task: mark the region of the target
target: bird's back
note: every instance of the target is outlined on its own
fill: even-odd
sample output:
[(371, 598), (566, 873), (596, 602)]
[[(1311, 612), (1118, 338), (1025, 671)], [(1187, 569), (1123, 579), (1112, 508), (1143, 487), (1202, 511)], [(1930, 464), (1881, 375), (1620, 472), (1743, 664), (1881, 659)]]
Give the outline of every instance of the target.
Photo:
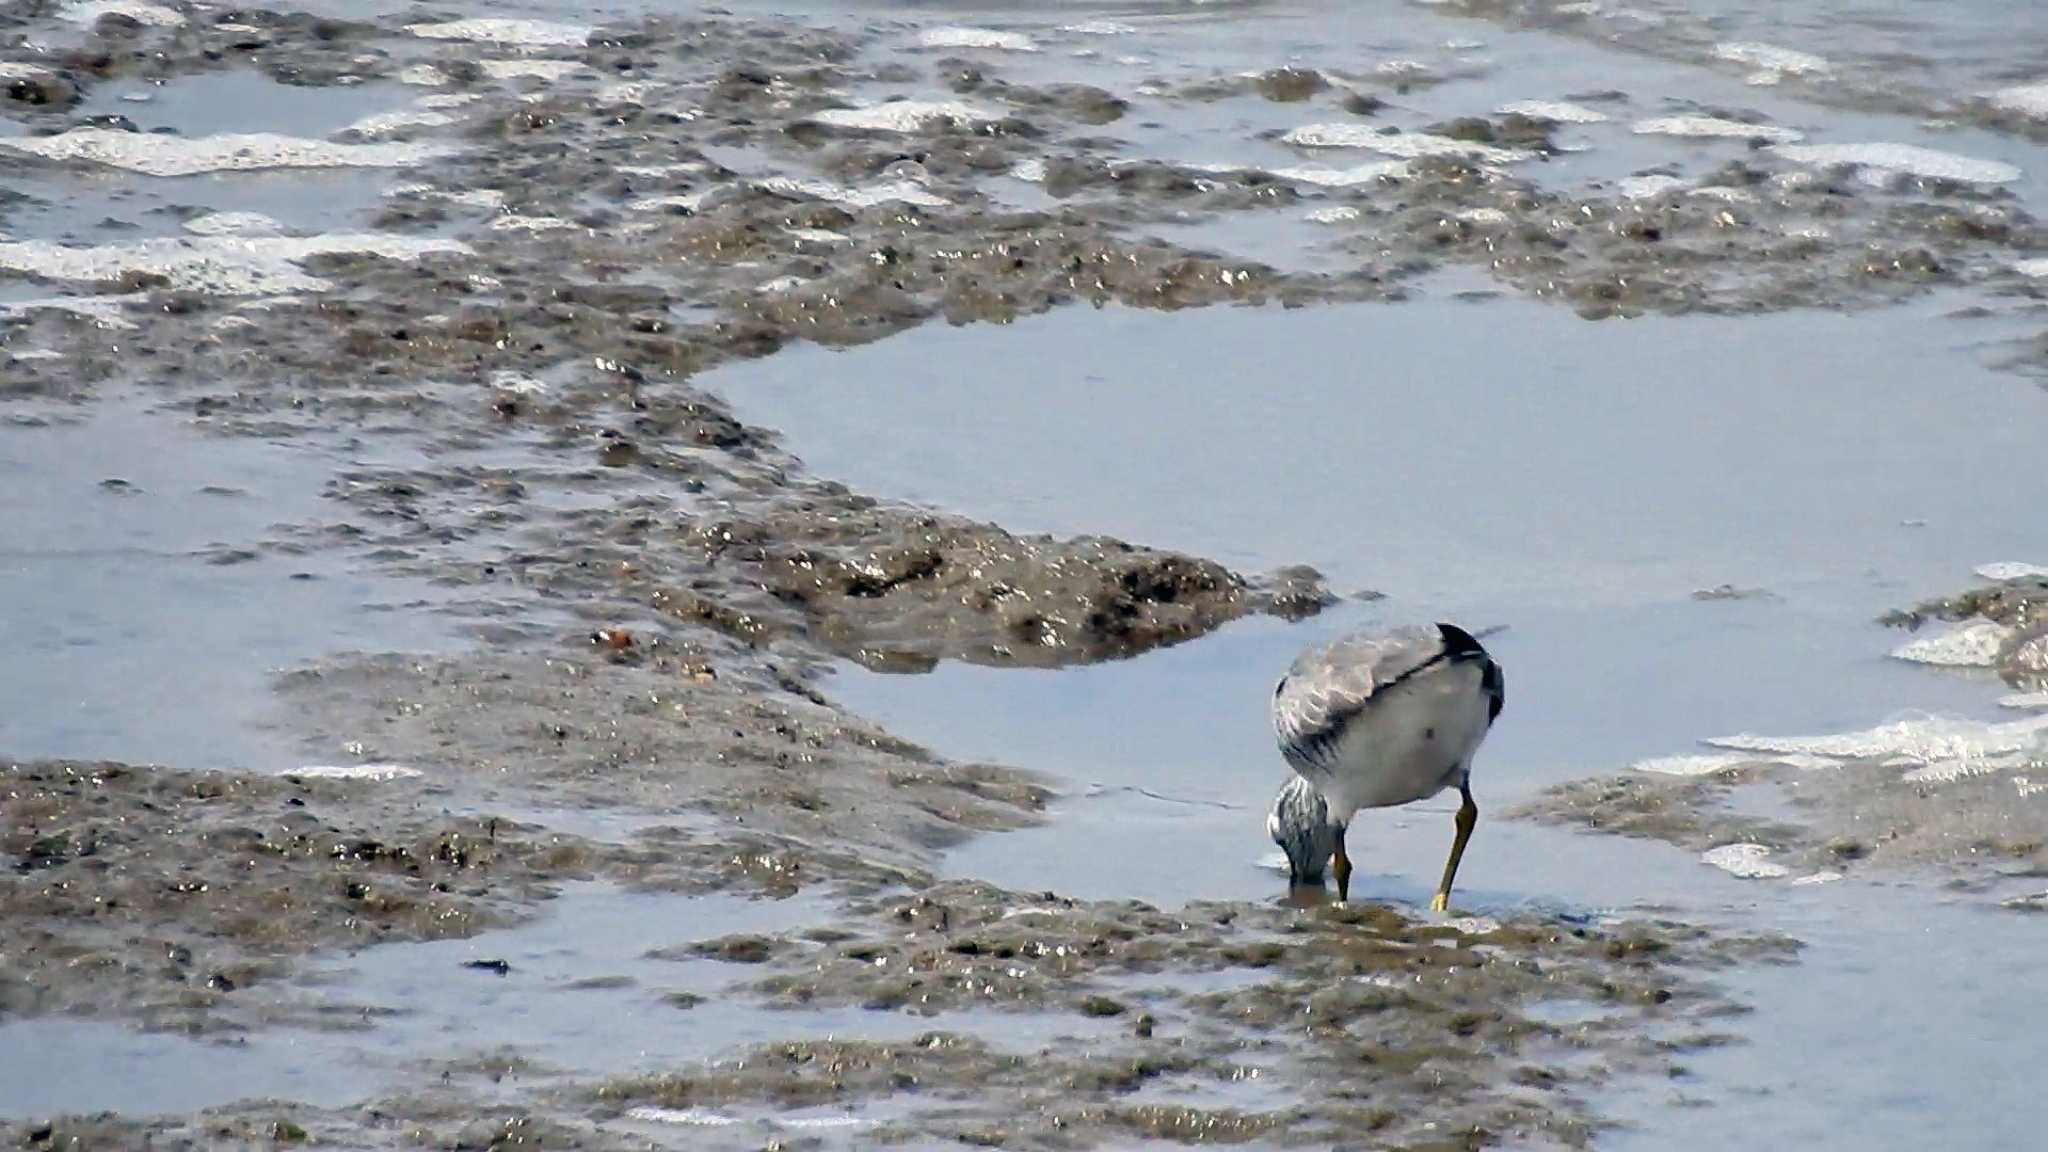
[(1476, 639), (1451, 624), (1350, 634), (1302, 653), (1275, 689), (1271, 712), (1279, 747), (1287, 762), (1326, 796), (1337, 815), (1347, 818), (1352, 807), (1409, 802), (1443, 788), (1470, 756), (1502, 707), (1505, 685), (1499, 668)]

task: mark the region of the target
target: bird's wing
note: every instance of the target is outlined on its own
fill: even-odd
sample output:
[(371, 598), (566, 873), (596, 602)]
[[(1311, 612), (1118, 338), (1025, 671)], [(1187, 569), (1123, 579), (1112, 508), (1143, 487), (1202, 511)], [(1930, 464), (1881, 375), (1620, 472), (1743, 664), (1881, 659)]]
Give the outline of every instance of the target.
[(1302, 654), (1276, 688), (1271, 715), (1281, 751), (1292, 762), (1316, 762), (1332, 744), (1347, 720), (1392, 685), (1442, 662), (1448, 653), (1445, 637), (1438, 629), (1403, 629), (1392, 632), (1345, 637)]

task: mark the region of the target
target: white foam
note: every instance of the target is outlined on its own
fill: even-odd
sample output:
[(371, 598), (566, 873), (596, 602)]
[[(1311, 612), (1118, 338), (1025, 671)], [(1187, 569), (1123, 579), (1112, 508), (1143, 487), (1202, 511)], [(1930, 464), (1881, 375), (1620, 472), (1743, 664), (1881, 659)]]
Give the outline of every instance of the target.
[(1336, 224), (1358, 219), (1362, 215), (1357, 208), (1350, 206), (1334, 206), (1316, 209), (1304, 215), (1304, 219), (1311, 223), (1326, 224)]
[(1837, 762), (1818, 756), (1796, 753), (1777, 753), (1730, 752), (1725, 753), (1678, 755), (1638, 760), (1630, 765), (1631, 770), (1663, 775), (1686, 777), (1708, 776), (1747, 765), (1774, 764), (1805, 770), (1812, 770), (1838, 766)]
[(78, 282), (105, 282), (131, 273), (164, 277), (172, 288), (229, 295), (244, 295), (323, 290), (332, 285), (297, 266), (300, 261), (322, 254), (365, 254), (393, 260), (414, 260), (429, 254), (468, 253), (467, 247), (453, 240), (368, 233), (299, 237), (227, 235), (153, 239), (89, 247), (65, 247), (41, 241), (0, 244), (0, 267), (39, 277)]
[(708, 171), (711, 165), (701, 161), (692, 161), (650, 165), (622, 165), (615, 169), (619, 174), (649, 178), (656, 178), (679, 175), (692, 175)]
[(308, 765), (281, 771), (278, 775), (311, 778), (386, 781), (398, 779), (422, 777), (423, 773), (417, 769), (393, 763), (363, 763), (342, 765)]
[(1724, 139), (1762, 139), (1778, 144), (1788, 144), (1802, 139), (1802, 134), (1794, 130), (1770, 125), (1762, 125), (1703, 115), (1681, 115), (1641, 120), (1632, 125), (1632, 132), (1641, 135), (1666, 135), (1691, 138)]
[(1748, 66), (1756, 70), (1750, 81), (1773, 83), (1781, 76), (1829, 75), (1832, 71), (1831, 62), (1817, 55), (1758, 42), (1728, 42), (1715, 45), (1712, 53), (1715, 58)]
[(595, 95), (596, 102), (603, 105), (622, 104), (645, 106), (652, 95), (667, 86), (656, 81), (621, 81), (602, 85)]
[(1477, 207), (1459, 211), (1456, 215), (1458, 219), (1471, 223), (1486, 226), (1495, 226), (1507, 224), (1511, 219), (1507, 213), (1501, 209), (1489, 207)]
[(1531, 100), (1523, 100), (1503, 105), (1497, 110), (1499, 115), (1519, 115), (1532, 119), (1572, 124), (1585, 124), (1606, 122), (1611, 118), (1605, 113), (1579, 105), (1566, 102)]
[(538, 395), (547, 391), (545, 383), (532, 375), (516, 370), (504, 369), (492, 372), (489, 383), (494, 389), (519, 395)]
[(1890, 654), (1892, 658), (1908, 662), (1948, 667), (1991, 667), (1997, 665), (1999, 654), (2016, 635), (2012, 628), (1990, 621), (1975, 621), (1936, 634), (1919, 637), (1893, 650)]
[(444, 72), (430, 64), (415, 64), (400, 70), (395, 76), (399, 83), (410, 85), (428, 87), (439, 87), (448, 85), (452, 79)]
[(480, 94), (472, 92), (460, 92), (456, 93), (441, 93), (424, 96), (414, 102), (417, 107), (425, 109), (436, 109), (459, 108), (476, 102), (483, 98)]
[(1687, 181), (1674, 176), (1663, 174), (1651, 174), (1624, 178), (1617, 183), (1617, 189), (1626, 199), (1648, 199), (1686, 186)]
[(821, 180), (783, 177), (773, 177), (756, 181), (757, 187), (772, 194), (799, 199), (816, 199), (858, 207), (870, 207), (893, 202), (922, 207), (946, 206), (951, 202), (928, 191), (912, 181), (893, 181), (864, 188), (849, 188)]
[[(75, 315), (92, 320), (96, 326), (108, 329), (132, 329), (138, 326), (123, 314), (128, 305), (148, 304), (147, 293), (128, 294), (75, 297), (48, 297), (0, 303), (0, 318), (25, 317), (41, 311), (56, 311)], [(4, 256), (0, 256), (0, 267), (4, 267)], [(33, 358), (30, 354), (15, 359)]]
[(2018, 168), (2001, 162), (1981, 160), (1921, 147), (1887, 142), (1856, 144), (1816, 145), (1776, 145), (1771, 150), (1793, 162), (1823, 167), (1846, 165), (1879, 171), (1968, 183), (2001, 184), (2018, 180), (2022, 174)]
[(0, 147), (57, 161), (82, 160), (153, 176), (174, 177), (212, 172), (305, 167), (405, 167), (453, 153), (448, 146), (420, 143), (343, 144), (268, 133), (235, 134), (186, 138), (103, 129), (80, 129), (48, 137), (0, 138)]
[(804, 278), (792, 275), (770, 279), (756, 286), (756, 292), (773, 295), (785, 294), (801, 287), (809, 281)]
[(1630, 765), (1631, 770), (1661, 775), (1691, 777), (1712, 775), (1755, 761), (1755, 757), (1736, 753), (1718, 754), (1675, 755), (1638, 760)]
[(1036, 52), (1038, 48), (1031, 38), (1023, 34), (973, 27), (950, 26), (927, 29), (917, 38), (920, 45), (927, 48), (986, 49), (1019, 52)]
[(17, 351), (9, 350), (10, 361), (19, 362), (32, 362), (58, 360), (63, 359), (63, 354), (53, 349), (43, 348)]
[(1776, 754), (1802, 754), (1837, 761), (1874, 760), (1921, 765), (2004, 756), (2030, 749), (2048, 729), (2048, 713), (2013, 721), (1989, 723), (1951, 717), (1927, 717), (1904, 720), (1864, 730), (1816, 736), (1770, 737), (1746, 733), (1703, 740), (1709, 746), (1746, 752)]
[(917, 132), (938, 121), (944, 121), (959, 126), (992, 121), (1000, 117), (995, 113), (959, 102), (927, 102), (904, 100), (846, 109), (831, 109), (819, 112), (811, 118), (816, 123), (845, 129), (900, 133)]
[(1995, 562), (1978, 566), (1974, 571), (1977, 576), (1983, 579), (1994, 581), (2007, 581), (2048, 577), (2048, 567), (2021, 562)]
[(1722, 185), (1707, 185), (1689, 189), (1685, 195), (1733, 204), (1748, 204), (1756, 202), (1757, 198), (1754, 193), (1742, 188)]
[(1479, 936), (1497, 932), (1501, 926), (1497, 920), (1481, 916), (1465, 916), (1451, 918), (1441, 921), (1441, 926), (1451, 928), (1463, 934)]
[(458, 122), (458, 118), (445, 112), (423, 109), (408, 109), (372, 115), (352, 123), (343, 131), (365, 137), (375, 137), (413, 128), (425, 128), (444, 127)]
[(573, 221), (558, 217), (509, 214), (494, 218), (488, 226), (495, 230), (537, 233), (576, 229), (582, 227)]
[(1360, 165), (1344, 169), (1337, 169), (1320, 166), (1298, 166), (1271, 170), (1270, 174), (1276, 178), (1323, 187), (1341, 188), (1376, 183), (1380, 180), (1402, 178), (1410, 173), (1410, 162), (1405, 160), (1391, 160)]
[(458, 191), (445, 191), (428, 184), (407, 184), (386, 189), (383, 194), (387, 198), (414, 197), (441, 201), (459, 206), (494, 211), (501, 210), (505, 205), (507, 197), (503, 191), (495, 189), (474, 189)]
[(2048, 784), (2035, 783), (2030, 776), (2014, 776), (2013, 782), (2017, 791), (2022, 799), (2048, 791)]
[(1702, 853), (1701, 860), (1732, 875), (1747, 879), (1781, 878), (1790, 875), (1788, 866), (1768, 860), (1773, 850), (1764, 845), (1752, 843), (1736, 843), (1718, 847)]
[(174, 9), (165, 6), (133, 0), (86, 0), (67, 5), (58, 13), (61, 18), (72, 23), (91, 25), (105, 16), (123, 16), (144, 25), (156, 27), (179, 27), (187, 22), (186, 17)]
[(1282, 137), (1283, 142), (1301, 147), (1322, 148), (1358, 148), (1405, 159), (1414, 159), (1436, 156), (1456, 156), (1474, 158), (1490, 164), (1510, 164), (1531, 158), (1530, 153), (1425, 133), (1403, 133), (1385, 134), (1367, 126), (1347, 123), (1321, 123), (1302, 126), (1291, 130)]
[(2013, 262), (2012, 267), (2018, 274), (2031, 278), (2048, 278), (2048, 257), (2023, 259)]
[(476, 18), (440, 23), (425, 23), (406, 25), (404, 30), (415, 36), (428, 39), (485, 42), (537, 47), (584, 46), (594, 29), (587, 26), (528, 19)]
[(654, 1106), (636, 1106), (626, 1113), (627, 1118), (638, 1121), (697, 1127), (722, 1127), (740, 1124), (738, 1119), (700, 1108), (676, 1109)]
[(1108, 20), (1092, 20), (1060, 26), (1059, 31), (1070, 34), (1100, 36), (1115, 36), (1135, 34), (1138, 29), (1130, 25)]
[(783, 233), (799, 243), (818, 243), (831, 244), (852, 243), (852, 237), (835, 231), (813, 228), (785, 228)]
[(1986, 775), (2025, 764), (2027, 760), (2023, 757), (2002, 755), (1981, 758), (1952, 760), (1930, 764), (1909, 770), (1901, 775), (1901, 781), (1911, 783), (1946, 783), (1973, 776)]
[(2038, 692), (2009, 694), (2000, 698), (1998, 702), (2000, 707), (2018, 710), (2039, 710), (2048, 709), (2048, 691)]
[(648, 212), (680, 210), (695, 213), (715, 189), (704, 189), (695, 192), (678, 194), (670, 194), (636, 199), (626, 206), (633, 211)]
[(1839, 881), (1844, 878), (1842, 873), (1834, 871), (1820, 871), (1792, 879), (1790, 883), (1797, 886), (1817, 886)]
[(39, 66), (5, 61), (0, 61), (0, 81), (26, 80), (41, 75), (46, 74), (47, 70)]
[(257, 236), (281, 234), (285, 228), (275, 219), (259, 213), (235, 211), (211, 213), (185, 222), (183, 228), (187, 233), (210, 236), (231, 235)]
[(2048, 119), (2048, 80), (2034, 83), (2003, 88), (1987, 94), (1985, 98), (1992, 106), (2005, 111), (2014, 112), (2035, 119)]
[(1043, 183), (1047, 176), (1047, 167), (1044, 160), (1035, 158), (1018, 161), (1007, 173), (1011, 178), (1030, 183)]
[(534, 79), (549, 82), (559, 81), (586, 69), (586, 65), (579, 61), (546, 59), (487, 59), (479, 62), (479, 67), (487, 77), (495, 80)]

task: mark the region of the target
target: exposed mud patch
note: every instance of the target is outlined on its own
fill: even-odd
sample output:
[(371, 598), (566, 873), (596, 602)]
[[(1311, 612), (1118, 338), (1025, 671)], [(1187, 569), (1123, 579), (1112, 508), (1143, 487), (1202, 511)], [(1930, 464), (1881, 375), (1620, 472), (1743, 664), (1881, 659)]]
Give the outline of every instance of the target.
[[(770, 971), (754, 987), (771, 1004), (861, 1003), (872, 1010), (930, 1015), (941, 1028), (911, 1043), (768, 1046), (706, 1070), (606, 1084), (598, 1093), (607, 1108), (690, 1110), (820, 1107), (882, 1110), (888, 1129), (914, 1137), (1046, 1147), (1107, 1145), (1139, 1137), (1211, 1144), (1266, 1138), (1317, 1145), (1369, 1131), (1393, 1145), (1434, 1136), (1472, 1147), (1508, 1138), (1582, 1144), (1591, 1128), (1574, 1103), (1575, 1088), (1625, 1068), (1666, 1065), (1721, 1010), (1688, 973), (1709, 964), (1784, 954), (1782, 941), (1707, 941), (1664, 925), (1598, 927), (1541, 920), (1429, 924), (1372, 905), (1309, 910), (1204, 903), (1172, 915), (1135, 903), (1094, 905), (955, 883), (858, 907), (830, 932), (791, 936), (766, 949)], [(993, 1008), (1027, 1020), (1053, 1013), (1111, 1028), (1092, 1041), (1029, 1054), (943, 1028), (948, 1016)], [(1538, 999), (1583, 1000), (1599, 1023), (1562, 1028), (1522, 1013)], [(1639, 1046), (1621, 1036), (1652, 1021), (1673, 1039)], [(1566, 1055), (1590, 1056), (1597, 1072), (1564, 1071)]]
[(237, 993), (282, 974), (295, 956), (386, 941), (464, 936), (508, 922), (548, 895), (549, 882), (586, 876), (597, 862), (586, 844), (511, 821), (437, 816), (382, 783), (239, 777), (102, 763), (48, 762), (7, 766), (0, 801), (0, 847), (9, 865), (0, 882), (0, 905), (11, 927), (0, 950), (13, 977), (0, 992), (0, 1015), (76, 1012), (135, 1018), (149, 1027), (204, 1031), (234, 1011)]
[(1927, 601), (1885, 615), (1881, 623), (1915, 632), (1939, 621), (1962, 626), (1944, 635), (1930, 637), (1902, 649), (1896, 654), (1926, 663), (1989, 667), (2015, 687), (2037, 690), (2048, 685), (2048, 576), (2033, 566), (2020, 564), (2008, 576), (1997, 566), (1987, 567), (1986, 574), (2006, 577), (1952, 596)]

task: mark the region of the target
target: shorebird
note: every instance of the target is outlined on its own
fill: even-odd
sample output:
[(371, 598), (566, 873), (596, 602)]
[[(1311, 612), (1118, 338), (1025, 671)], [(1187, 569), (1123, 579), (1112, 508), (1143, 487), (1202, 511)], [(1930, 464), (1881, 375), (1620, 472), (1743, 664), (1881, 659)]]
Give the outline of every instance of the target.
[[(1273, 690), (1272, 719), (1282, 756), (1323, 807), (1339, 898), (1347, 901), (1352, 866), (1345, 849), (1345, 829), (1358, 809), (1405, 805), (1456, 787), (1461, 796), (1452, 846), (1430, 908), (1445, 911), (1460, 861), (1479, 814), (1469, 786), (1472, 759), (1504, 704), (1504, 680), (1501, 668), (1470, 633), (1444, 622), (1432, 627), (1352, 634), (1303, 652)], [(1318, 805), (1284, 788), (1268, 821), (1269, 831), (1289, 854), (1291, 871), (1296, 869), (1294, 842), (1304, 849), (1303, 863), (1314, 857), (1314, 830), (1305, 825)]]

